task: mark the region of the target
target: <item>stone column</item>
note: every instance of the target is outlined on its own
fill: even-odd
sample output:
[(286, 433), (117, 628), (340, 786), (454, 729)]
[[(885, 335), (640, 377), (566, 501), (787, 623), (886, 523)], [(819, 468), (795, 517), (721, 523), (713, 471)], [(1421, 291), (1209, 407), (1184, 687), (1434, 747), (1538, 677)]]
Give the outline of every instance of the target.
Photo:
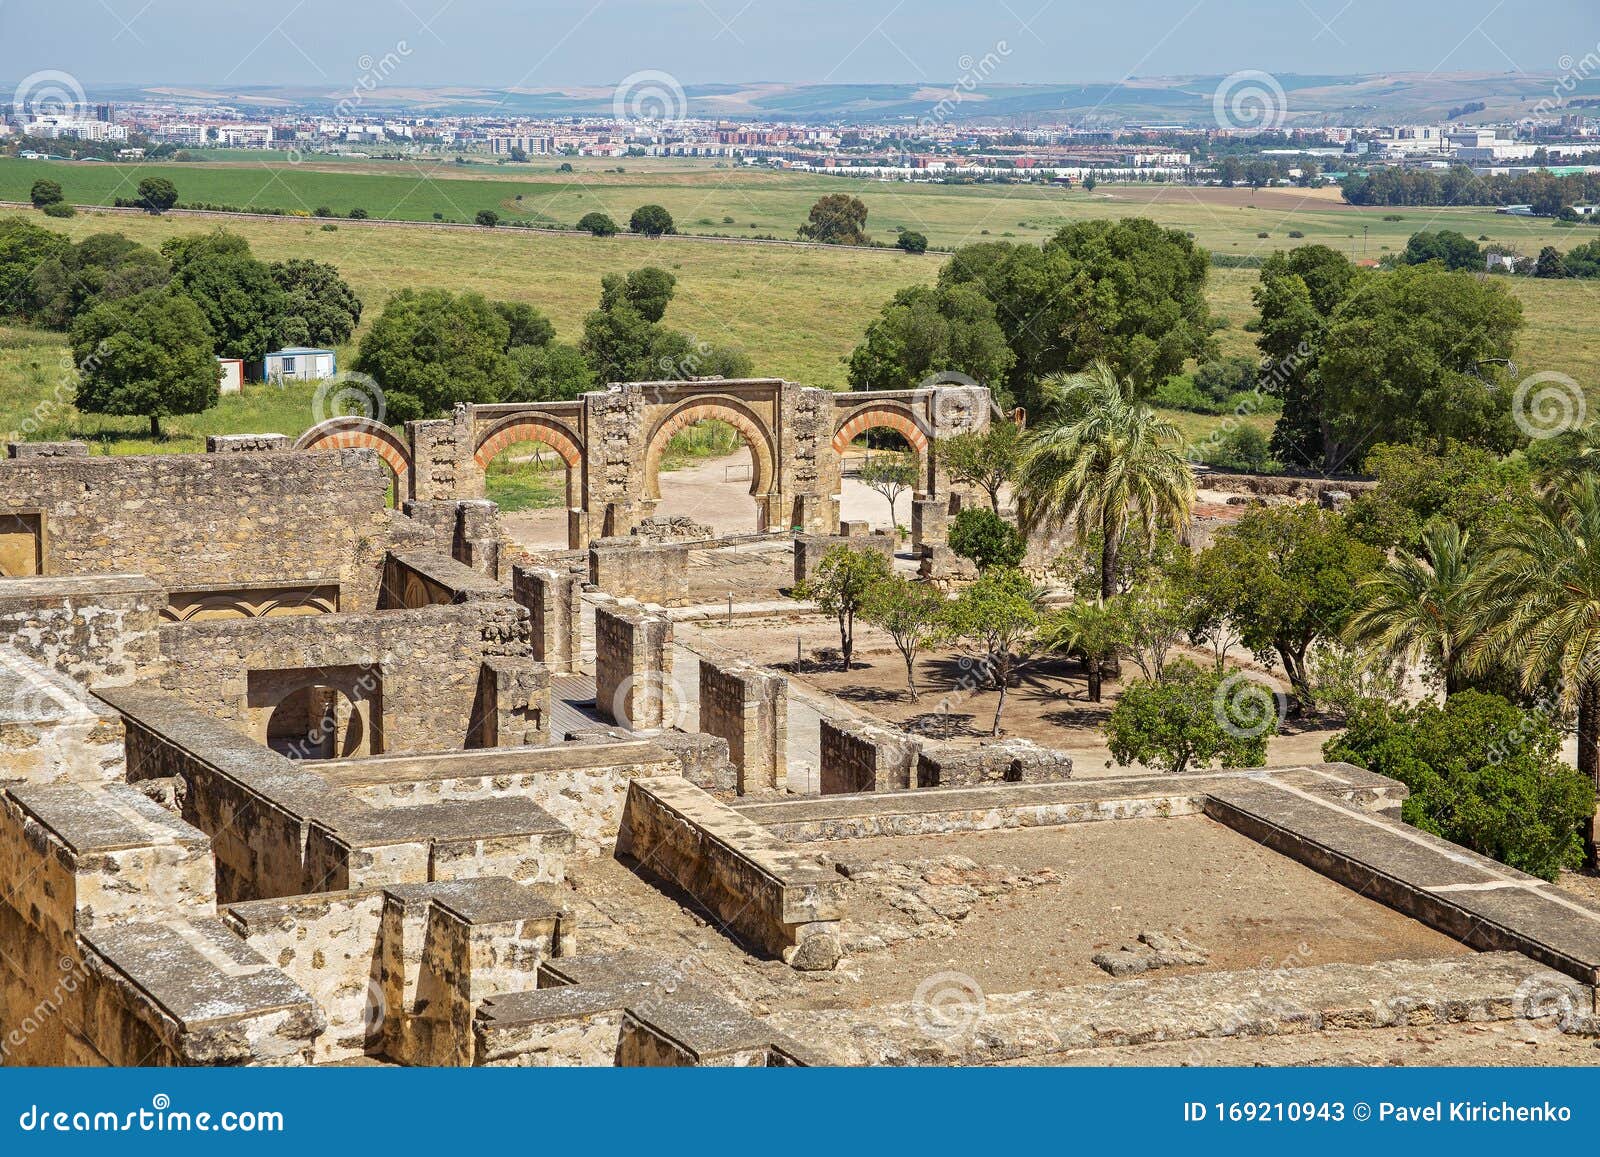
[(578, 672), (581, 658), (581, 584), (577, 575), (569, 571), (519, 566), (512, 567), (513, 596), (518, 603), (528, 608), (531, 614), (534, 658), (541, 662), (554, 674)]
[(542, 745), (549, 741), (550, 679), (548, 670), (534, 659), (509, 656), (490, 656), (483, 660), (466, 746), (476, 748)]
[(671, 619), (637, 605), (613, 604), (596, 606), (596, 712), (606, 719), (636, 731), (674, 726), (683, 699), (672, 679), (673, 652)]
[(727, 740), (730, 758), (738, 771), (737, 788), (739, 795), (768, 794), (783, 790), (787, 776), (787, 679), (774, 673), (743, 662), (721, 664), (702, 658), (699, 665), (700, 685), (700, 731)]
[(499, 578), (501, 524), (499, 509), (493, 502), (481, 499), (463, 501), (458, 504), (452, 554), (460, 562), (492, 578)]

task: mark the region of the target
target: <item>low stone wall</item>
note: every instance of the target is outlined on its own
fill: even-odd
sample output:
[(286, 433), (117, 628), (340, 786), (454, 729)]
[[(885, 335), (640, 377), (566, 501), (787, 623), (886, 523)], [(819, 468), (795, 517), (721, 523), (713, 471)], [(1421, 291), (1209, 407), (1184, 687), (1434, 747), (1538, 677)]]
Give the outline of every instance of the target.
[(438, 552), (412, 551), (387, 556), (378, 605), (378, 609), (402, 609), (455, 604), (505, 598), (508, 592), (504, 586), (495, 580), (447, 555)]
[[(367, 739), (375, 752), (401, 752), (459, 748), (466, 742), (479, 692), (480, 672), (485, 659), (495, 656), (532, 657), (528, 612), (506, 598), (455, 605), (364, 614), (339, 614), (167, 624), (160, 633), (167, 664), (159, 685), (218, 720), (234, 724), (263, 742), (271, 713), (295, 686), (316, 683), (324, 671), (353, 685), (361, 701), (382, 712)], [(375, 672), (379, 686), (358, 686)]]
[(354, 799), (380, 809), (449, 800), (472, 800), (515, 795), (537, 804), (575, 835), (576, 849), (587, 856), (608, 853), (614, 847), (631, 779), (678, 776), (682, 766), (667, 750), (629, 734), (627, 740), (593, 744), (565, 744), (542, 748), (502, 749), (318, 763), (318, 774)]
[(616, 597), (637, 599), (644, 602), (665, 603), (682, 600), (686, 589), (688, 547), (682, 543), (662, 542), (634, 536), (595, 539), (589, 546), (589, 582), (594, 587)]
[(820, 721), (820, 792), (824, 795), (909, 789), (914, 785), (917, 762), (921, 747), (918, 740), (908, 734), (865, 723), (823, 717)]
[(14, 779), (36, 784), (66, 782), (105, 784), (124, 781), (126, 766), (121, 718), (71, 680), (6, 647), (0, 645), (0, 784)]
[(735, 793), (737, 789), (737, 771), (730, 759), (728, 741), (717, 736), (675, 729), (658, 729), (640, 732), (614, 726), (579, 729), (568, 733), (567, 742), (587, 745), (616, 743), (642, 740), (662, 749), (677, 760), (683, 778), (709, 792)]
[(896, 538), (890, 534), (875, 534), (863, 535), (796, 535), (793, 540), (794, 558), (793, 582), (797, 585), (807, 581), (830, 549), (842, 546), (853, 550), (879, 553), (892, 561), (897, 549)]
[(680, 886), (757, 950), (779, 957), (799, 969), (832, 969), (839, 959), (838, 923), (843, 916), (843, 881), (835, 872), (792, 850), (786, 844), (697, 788), (681, 780), (635, 781), (631, 784), (623, 829), (618, 841), (618, 855), (636, 860), (641, 870)]
[(389, 544), (388, 473), (374, 452), (363, 448), (284, 454), (225, 453), (71, 457), (21, 457), (0, 461), (0, 510), (37, 512), (42, 520), (46, 575), (141, 573), (164, 588), (201, 588), (255, 584), (338, 583), (345, 610), (368, 609), (375, 605), (382, 561)]
[(1003, 739), (971, 745), (925, 741), (918, 756), (917, 787), (962, 787), (993, 783), (1033, 783), (1056, 782), (1071, 779), (1072, 757), (1064, 752), (1043, 747), (1026, 739)]
[(164, 590), (144, 575), (107, 574), (99, 575), (0, 579), (0, 643), (20, 654), (85, 685), (123, 685), (157, 673), (162, 663), (158, 629), (168, 599)]
[(1290, 475), (1261, 475), (1206, 472), (1197, 477), (1197, 484), (1204, 489), (1266, 497), (1281, 496), (1310, 501), (1320, 501), (1325, 492), (1336, 491), (1356, 496), (1376, 488), (1378, 483), (1372, 480), (1350, 479), (1332, 479), (1324, 477), (1298, 477)]

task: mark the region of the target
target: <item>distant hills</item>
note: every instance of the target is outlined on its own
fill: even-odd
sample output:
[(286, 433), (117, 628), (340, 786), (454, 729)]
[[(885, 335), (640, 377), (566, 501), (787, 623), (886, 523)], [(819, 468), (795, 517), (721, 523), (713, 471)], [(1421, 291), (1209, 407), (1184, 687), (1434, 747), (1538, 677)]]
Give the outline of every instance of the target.
[[(1005, 84), (978, 82), (972, 91), (934, 84), (799, 84), (765, 83), (690, 85), (682, 87), (687, 116), (744, 120), (866, 121), (916, 121), (937, 114), (940, 120), (1026, 125), (1043, 123), (1215, 125), (1214, 98), (1229, 76), (1205, 75), (1066, 84)], [(1529, 115), (1559, 92), (1564, 100), (1600, 97), (1600, 76), (1577, 82), (1566, 92), (1555, 73), (1394, 73), (1345, 76), (1284, 74), (1273, 77), (1282, 95), (1283, 123), (1294, 127), (1444, 119), (1452, 109), (1483, 103), (1471, 116), (1488, 121)], [(419, 87), (383, 86), (353, 102), (349, 91), (308, 86), (256, 87), (173, 85), (144, 87), (96, 86), (91, 95), (97, 100), (170, 100), (228, 104), (279, 112), (294, 108), (331, 111), (343, 100), (361, 116), (387, 111), (427, 114), (538, 116), (607, 116), (613, 111), (614, 85), (502, 90), (464, 86)]]

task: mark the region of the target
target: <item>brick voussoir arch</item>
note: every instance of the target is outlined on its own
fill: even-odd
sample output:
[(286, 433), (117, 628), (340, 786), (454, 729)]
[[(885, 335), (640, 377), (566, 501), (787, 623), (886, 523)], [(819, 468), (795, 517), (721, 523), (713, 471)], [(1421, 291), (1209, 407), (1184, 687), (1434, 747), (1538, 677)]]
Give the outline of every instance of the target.
[(350, 448), (368, 448), (376, 451), (396, 475), (399, 496), (407, 497), (411, 468), (410, 452), (403, 436), (384, 424), (360, 416), (347, 416), (328, 419), (306, 431), (295, 443), (296, 450), (316, 450)]
[(526, 442), (537, 442), (550, 446), (559, 454), (569, 469), (577, 468), (584, 458), (580, 440), (574, 432), (563, 424), (551, 418), (533, 414), (518, 414), (507, 418), (489, 428), (479, 442), (474, 459), (479, 468), (486, 468), (497, 455), (510, 445)]
[(855, 438), (865, 431), (875, 428), (890, 428), (901, 434), (914, 451), (920, 454), (927, 451), (932, 442), (929, 433), (908, 409), (875, 402), (852, 412), (838, 428), (832, 440), (832, 449), (838, 453), (844, 452)]
[(774, 483), (775, 471), (771, 436), (758, 418), (736, 399), (717, 396), (690, 400), (672, 412), (657, 425), (648, 442), (645, 458), (646, 483), (650, 497), (660, 498), (659, 467), (666, 446), (672, 437), (681, 430), (705, 420), (719, 420), (731, 425), (743, 436), (750, 448), (753, 461), (751, 493), (755, 497), (769, 493)]

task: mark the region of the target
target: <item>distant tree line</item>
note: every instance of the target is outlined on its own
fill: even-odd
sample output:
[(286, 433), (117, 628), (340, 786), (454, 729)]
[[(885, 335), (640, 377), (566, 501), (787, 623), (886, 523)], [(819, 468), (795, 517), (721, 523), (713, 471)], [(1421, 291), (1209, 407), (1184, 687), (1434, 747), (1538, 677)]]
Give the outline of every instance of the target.
[(1456, 165), (1444, 171), (1385, 168), (1349, 176), (1341, 183), (1344, 199), (1350, 204), (1364, 206), (1488, 206), (1531, 205), (1535, 213), (1555, 217), (1573, 205), (1600, 202), (1600, 173), (1557, 175), (1546, 170), (1517, 174), (1479, 176), (1466, 166)]

